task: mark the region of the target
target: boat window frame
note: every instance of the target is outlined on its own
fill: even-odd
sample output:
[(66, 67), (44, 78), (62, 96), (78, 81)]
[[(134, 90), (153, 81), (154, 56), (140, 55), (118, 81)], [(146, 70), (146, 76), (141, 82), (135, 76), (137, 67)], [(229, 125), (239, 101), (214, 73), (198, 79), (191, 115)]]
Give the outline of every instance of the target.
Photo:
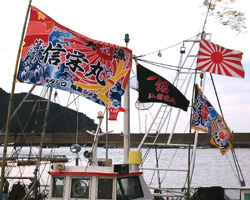
[[(110, 177), (100, 176), (102, 177), (97, 177), (96, 180), (96, 199), (101, 200), (107, 200), (114, 199), (115, 197), (116, 191), (115, 193), (116, 189), (116, 177)], [(99, 181), (100, 179), (111, 180), (112, 180), (112, 194), (111, 198), (98, 198), (99, 185)]]
[(245, 193), (244, 195), (244, 199), (246, 200), (250, 199), (250, 193)]
[[(51, 194), (51, 198), (64, 198), (65, 192), (66, 178), (65, 176), (53, 176), (51, 182), (52, 183), (51, 186), (51, 190), (52, 190)], [(62, 196), (56, 196), (54, 195), (55, 189), (54, 191), (55, 187), (55, 183), (54, 180), (56, 179), (63, 179), (64, 181), (62, 187), (63, 185), (62, 190)]]
[[(84, 176), (78, 177), (80, 176), (76, 177), (78, 176), (74, 176), (70, 177), (70, 183), (69, 187), (70, 185), (69, 189), (70, 187), (69, 198), (71, 200), (77, 199), (86, 200), (91, 199), (91, 192), (92, 178), (88, 176)], [(88, 198), (75, 197), (71, 197), (72, 191), (72, 179), (84, 179), (89, 181), (88, 190)]]
[[(136, 176), (132, 176), (118, 177), (117, 180), (117, 184), (118, 184), (121, 191), (122, 197), (129, 200), (132, 199), (134, 199), (143, 198), (144, 196), (143, 188), (142, 187), (139, 176), (137, 174)], [(132, 190), (130, 190), (134, 192), (132, 193), (135, 194), (134, 190), (135, 191), (139, 191), (140, 193), (140, 195), (136, 195), (129, 197), (131, 196), (127, 196), (121, 181), (123, 179), (128, 179), (126, 180), (132, 179), (136, 179), (137, 189), (133, 189), (136, 187), (131, 185), (133, 184), (128, 184)], [(116, 190), (116, 194), (117, 196), (117, 192)], [(129, 183), (131, 183), (130, 181)]]
[(248, 200), (249, 198), (247, 197), (250, 197), (250, 188), (244, 189), (246, 188), (240, 190), (240, 199), (244, 200)]

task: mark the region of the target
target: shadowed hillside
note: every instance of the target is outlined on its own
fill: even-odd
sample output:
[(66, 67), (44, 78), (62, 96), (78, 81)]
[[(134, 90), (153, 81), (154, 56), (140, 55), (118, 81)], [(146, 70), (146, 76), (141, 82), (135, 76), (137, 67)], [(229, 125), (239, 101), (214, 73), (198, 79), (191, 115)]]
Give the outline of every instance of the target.
[[(18, 112), (16, 116), (14, 116), (11, 122), (10, 133), (23, 133), (21, 132), (30, 133), (41, 133), (43, 124), (44, 115), (46, 107), (46, 103), (41, 101), (39, 106), (39, 101), (35, 101), (36, 100), (45, 100), (38, 96), (30, 94), (27, 100), (34, 100), (34, 102), (28, 102), (24, 103)], [(73, 110), (59, 105), (51, 102), (49, 112), (48, 120), (47, 124), (46, 133), (75, 133), (77, 125), (77, 112)], [(6, 123), (8, 108), (10, 94), (5, 92), (4, 90), (0, 88), (0, 129), (2, 130)], [(95, 121), (82, 113), (78, 113), (79, 121), (78, 129), (80, 133), (84, 133), (88, 130), (95, 130), (97, 126), (94, 122)], [(21, 93), (19, 94), (14, 94), (13, 103), (13, 112), (23, 99), (27, 93)], [(32, 115), (32, 110), (34, 111)]]

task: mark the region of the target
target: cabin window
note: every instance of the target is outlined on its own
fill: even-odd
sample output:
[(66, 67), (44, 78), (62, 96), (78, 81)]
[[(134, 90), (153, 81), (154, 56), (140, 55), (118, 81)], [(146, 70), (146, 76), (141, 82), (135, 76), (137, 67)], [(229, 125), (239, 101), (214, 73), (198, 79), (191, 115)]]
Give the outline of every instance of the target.
[(71, 198), (84, 198), (88, 199), (89, 197), (89, 190), (90, 180), (85, 178), (72, 178), (71, 183)]
[(245, 194), (245, 200), (250, 200), (250, 194)]
[(96, 198), (101, 199), (112, 199), (113, 187), (113, 179), (98, 179), (98, 195), (97, 193), (98, 197)]
[(63, 197), (63, 193), (64, 189), (62, 188), (64, 188), (65, 180), (64, 178), (60, 178), (56, 177), (54, 178), (53, 179), (53, 184), (52, 193), (52, 197)]
[(131, 177), (118, 178), (117, 181), (117, 199), (124, 199), (124, 198), (129, 200), (130, 199), (134, 199), (143, 197), (143, 193), (139, 178), (138, 176), (133, 176)]

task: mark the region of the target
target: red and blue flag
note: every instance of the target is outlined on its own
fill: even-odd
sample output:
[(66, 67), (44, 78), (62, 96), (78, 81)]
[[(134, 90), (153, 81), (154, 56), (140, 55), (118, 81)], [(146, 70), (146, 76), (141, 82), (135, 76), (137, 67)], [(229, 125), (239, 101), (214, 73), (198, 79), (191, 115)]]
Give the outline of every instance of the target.
[(214, 108), (210, 103), (202, 92), (197, 84), (195, 84), (195, 95), (193, 107), (193, 111), (191, 127), (194, 129), (209, 133), (211, 137), (210, 143), (218, 148), (222, 154), (223, 155), (229, 150), (232, 148), (231, 140), (233, 139), (233, 135), (230, 131), (226, 123), (222, 117), (218, 114)]
[(109, 107), (117, 109), (121, 108), (121, 96), (124, 94), (131, 70), (132, 62), (132, 51), (126, 48), (104, 42), (91, 39), (67, 28), (61, 25), (45, 14), (36, 8), (32, 6), (26, 36), (24, 40), (19, 68), (17, 78), (19, 82), (45, 86), (60, 89), (78, 94), (87, 98), (99, 104)]

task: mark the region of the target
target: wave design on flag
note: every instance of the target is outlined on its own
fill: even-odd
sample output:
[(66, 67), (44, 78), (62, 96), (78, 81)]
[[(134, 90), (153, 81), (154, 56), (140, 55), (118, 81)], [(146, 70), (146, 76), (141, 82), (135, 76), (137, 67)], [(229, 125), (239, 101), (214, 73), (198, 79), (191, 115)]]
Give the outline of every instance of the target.
[(217, 74), (222, 75), (236, 77), (244, 78), (245, 73), (241, 63), (243, 53), (239, 51), (227, 49), (218, 45), (203, 39), (202, 39), (200, 43), (200, 48), (198, 53), (197, 64), (197, 70), (199, 70)]
[(121, 97), (125, 92), (126, 86), (129, 79), (132, 63), (132, 51), (126, 48), (104, 42), (91, 39), (67, 28), (54, 21), (54, 20), (36, 8), (32, 6), (31, 10), (29, 23), (22, 51), (17, 78), (19, 82), (21, 82), (55, 88), (71, 92), (87, 98), (97, 103), (108, 107), (117, 108), (121, 108)]

